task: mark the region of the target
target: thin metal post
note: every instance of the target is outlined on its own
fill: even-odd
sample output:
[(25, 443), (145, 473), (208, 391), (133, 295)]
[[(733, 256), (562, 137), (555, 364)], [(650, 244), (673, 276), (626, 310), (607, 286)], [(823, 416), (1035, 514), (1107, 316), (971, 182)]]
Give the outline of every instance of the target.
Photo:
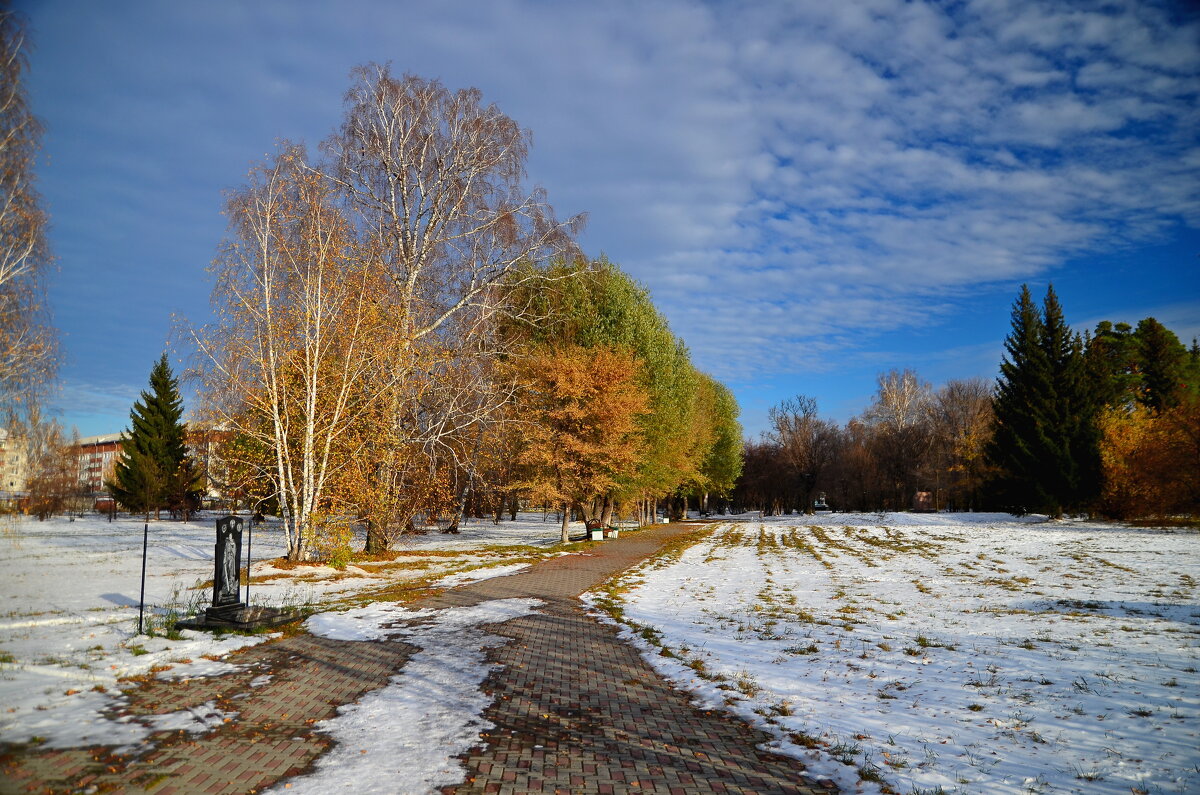
[(139, 611), (138, 634), (141, 635), (143, 629), (144, 599), (146, 572), (147, 549), (148, 543), (148, 522), (144, 523), (143, 551), (141, 577), (141, 586), (139, 602)]
[(247, 541), (247, 581), (245, 602), (248, 608), (250, 604), (250, 589), (251, 569), (252, 559), (251, 555), (252, 549), (252, 537), (254, 522), (252, 515), (248, 526)]

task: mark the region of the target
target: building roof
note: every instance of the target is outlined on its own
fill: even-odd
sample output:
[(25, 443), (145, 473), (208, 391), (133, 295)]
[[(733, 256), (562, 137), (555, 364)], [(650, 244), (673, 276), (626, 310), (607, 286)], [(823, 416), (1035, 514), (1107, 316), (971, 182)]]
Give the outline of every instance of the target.
[(83, 446), (90, 445), (96, 445), (121, 441), (120, 440), (124, 433), (114, 433), (95, 436), (83, 437), (78, 440), (79, 445)]

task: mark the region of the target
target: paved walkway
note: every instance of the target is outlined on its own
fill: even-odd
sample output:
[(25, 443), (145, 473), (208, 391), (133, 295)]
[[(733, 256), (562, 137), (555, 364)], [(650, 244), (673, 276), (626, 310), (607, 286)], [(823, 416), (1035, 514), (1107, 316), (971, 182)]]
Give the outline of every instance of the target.
[[(423, 601), (412, 607), (462, 606), (498, 598), (537, 597), (546, 603), (540, 612), (488, 628), (512, 641), (488, 652), (498, 667), (483, 685), (495, 700), (484, 716), (495, 724), (481, 745), (463, 757), (467, 782), (444, 793), (711, 793), (828, 793), (805, 779), (799, 762), (756, 750), (766, 736), (725, 715), (696, 709), (685, 695), (665, 684), (632, 648), (621, 642), (613, 629), (585, 615), (576, 596), (651, 554), (687, 528), (671, 525), (635, 532), (594, 547), (589, 553), (549, 559), (525, 573), (464, 586)], [(311, 725), (336, 714), (337, 707), (385, 685), (415, 650), (404, 642), (340, 642), (303, 634), (243, 650), (226, 659), (244, 667), (237, 673), (182, 682), (155, 680), (130, 694), (128, 714), (157, 714), (212, 705), (238, 716), (202, 736), (169, 731), (152, 735), (153, 750), (138, 757), (118, 757), (106, 748), (51, 750), (0, 759), (0, 793), (109, 791), (168, 793), (240, 793), (256, 791), (306, 771), (331, 742)]]

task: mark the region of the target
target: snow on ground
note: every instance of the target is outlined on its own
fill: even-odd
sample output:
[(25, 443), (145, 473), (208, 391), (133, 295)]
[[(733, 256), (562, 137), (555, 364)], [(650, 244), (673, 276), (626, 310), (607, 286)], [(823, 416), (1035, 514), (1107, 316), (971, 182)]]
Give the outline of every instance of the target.
[(479, 569), (448, 575), (433, 582), (433, 586), (450, 588), (494, 578), (516, 574), (530, 569), (530, 564), (512, 564)]
[[(124, 517), (110, 523), (105, 517), (45, 520), (0, 516), (0, 556), (6, 563), (0, 589), (0, 742), (25, 742), (40, 738), (51, 748), (101, 742), (126, 745), (142, 738), (149, 729), (138, 723), (112, 723), (102, 714), (121, 705), (120, 678), (149, 674), (179, 678), (228, 673), (234, 666), (217, 659), (242, 646), (263, 642), (267, 636), (214, 636), (185, 629), (176, 640), (160, 636), (169, 614), (193, 612), (210, 604), (214, 564), (215, 516), (188, 522), (150, 522), (146, 574), (146, 628), (159, 630), (155, 637), (137, 634), (143, 535), (143, 521)], [(255, 604), (292, 606), (327, 603), (399, 582), (456, 574), (478, 567), (502, 567), (506, 558), (529, 555), (529, 547), (548, 549), (557, 543), (560, 527), (552, 515), (527, 514), (515, 522), (467, 521), (459, 535), (430, 534), (400, 539), (397, 560), (349, 565), (343, 572), (324, 566), (278, 567), (271, 562), (286, 552), (282, 533), (273, 522), (254, 530), (250, 552), (254, 558), (251, 600)], [(501, 568), (487, 568), (480, 576), (499, 576)]]
[(480, 733), (494, 725), (481, 717), (490, 700), (479, 688), (490, 669), (483, 649), (505, 642), (502, 638), (485, 633), (478, 625), (507, 621), (530, 613), (541, 603), (530, 598), (488, 601), (472, 607), (409, 611), (394, 605), (374, 605), (341, 613), (326, 613), (309, 618), (308, 627), (315, 634), (339, 640), (369, 640), (397, 636), (421, 648), (387, 686), (367, 694), (357, 703), (340, 707), (336, 717), (316, 724), (336, 741), (334, 748), (317, 760), (314, 772), (277, 786), (272, 792), (319, 793), (338, 791), (395, 793), (398, 782), (404, 782), (406, 792), (436, 792), (441, 787), (463, 782), (466, 772), (455, 757), (480, 742)]
[(589, 598), (629, 624), (625, 631), (660, 671), (710, 706), (724, 706), (776, 736), (775, 748), (802, 759), (814, 775), (835, 780), (844, 790), (983, 793), (1053, 792), (1116, 793), (1200, 792), (1200, 534), (991, 514), (826, 514), (727, 524), (676, 558), (650, 563), (626, 575), (622, 583)]

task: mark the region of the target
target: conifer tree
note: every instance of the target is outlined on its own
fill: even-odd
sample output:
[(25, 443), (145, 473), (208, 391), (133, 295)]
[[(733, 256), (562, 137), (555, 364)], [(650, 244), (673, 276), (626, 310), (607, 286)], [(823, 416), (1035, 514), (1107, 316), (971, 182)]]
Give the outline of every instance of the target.
[(1131, 408), (1137, 400), (1141, 390), (1141, 377), (1132, 325), (1123, 322), (1113, 323), (1106, 320), (1099, 323), (1087, 342), (1085, 356), (1094, 393), (1102, 405)]
[(193, 500), (198, 475), (185, 443), (186, 430), (182, 418), (182, 401), (165, 352), (152, 369), (149, 380), (150, 390), (142, 392), (130, 415), (132, 430), (122, 438), (122, 453), (117, 462), (113, 479), (106, 485), (116, 501), (129, 511), (148, 514), (166, 508), (187, 513)]
[(998, 484), (1001, 502), (1017, 508), (1025, 507), (1030, 484), (1035, 481), (1040, 457), (1046, 444), (1041, 435), (1041, 419), (1049, 390), (1049, 370), (1040, 341), (1043, 335), (1042, 322), (1027, 285), (1023, 285), (1012, 310), (1011, 331), (1004, 344), (1006, 355), (1000, 366), (1001, 373), (994, 400), (995, 427), (991, 442), (987, 447), (987, 459), (1002, 473)]
[(1100, 406), (1089, 382), (1082, 339), (1067, 326), (1056, 293), (1050, 285), (1043, 306), (1044, 345), (1049, 366), (1052, 392), (1047, 433), (1052, 443), (1053, 456), (1045, 473), (1050, 499), (1048, 509), (1054, 517), (1060, 516), (1063, 508), (1081, 509), (1099, 494), (1099, 433), (1096, 420)]
[(1188, 354), (1186, 371), (1187, 377), (1188, 390), (1193, 397), (1200, 397), (1200, 340), (1194, 337), (1191, 346), (1188, 350)]
[(1177, 404), (1185, 388), (1189, 359), (1187, 350), (1174, 333), (1165, 327), (1152, 316), (1139, 322), (1134, 335), (1138, 359), (1142, 375), (1140, 401), (1153, 412), (1158, 413)]
[(1097, 493), (1099, 466), (1095, 403), (1091, 396), (1080, 336), (1070, 333), (1053, 287), (1049, 287), (1040, 316), (1027, 286), (1023, 286), (1012, 313), (1012, 332), (1004, 342), (1007, 355), (1002, 364), (994, 402), (995, 432), (987, 451), (988, 460), (1001, 472), (1002, 499), (1011, 506), (1042, 510), (1057, 518), (1065, 508), (1080, 508)]

